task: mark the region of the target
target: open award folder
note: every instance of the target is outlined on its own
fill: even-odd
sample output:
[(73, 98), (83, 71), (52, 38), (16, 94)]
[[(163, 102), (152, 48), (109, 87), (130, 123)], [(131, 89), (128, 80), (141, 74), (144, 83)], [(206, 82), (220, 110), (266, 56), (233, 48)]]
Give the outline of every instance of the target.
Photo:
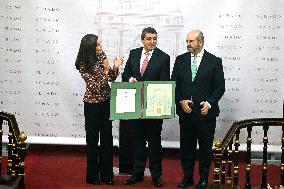
[(155, 119), (174, 118), (175, 114), (175, 81), (146, 81), (142, 82), (133, 83), (127, 82), (115, 82), (111, 83), (111, 90), (110, 113), (110, 120), (118, 120), (141, 119)]

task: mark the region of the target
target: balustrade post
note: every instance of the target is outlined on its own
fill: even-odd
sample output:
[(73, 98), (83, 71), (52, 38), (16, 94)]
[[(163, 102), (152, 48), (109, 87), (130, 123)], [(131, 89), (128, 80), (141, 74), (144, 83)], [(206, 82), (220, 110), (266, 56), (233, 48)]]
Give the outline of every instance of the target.
[(239, 128), (236, 132), (235, 136), (236, 136), (234, 144), (235, 148), (234, 152), (233, 156), (234, 154), (234, 162), (233, 177), (233, 185), (238, 185), (238, 181), (239, 169), (239, 165), (238, 167), (239, 161), (239, 153), (238, 149), (240, 145), (239, 134), (240, 136), (240, 130)]
[(251, 189), (251, 185), (250, 181), (251, 175), (251, 147), (252, 139), (251, 137), (252, 127), (250, 124), (247, 128), (248, 135), (247, 138), (247, 149), (246, 166), (245, 170), (246, 172), (246, 178), (245, 189)]
[(8, 145), (8, 153), (7, 168), (7, 175), (12, 175), (13, 163), (13, 156), (12, 158), (13, 154), (13, 143), (12, 128), (10, 121), (8, 124), (9, 126), (8, 141), (9, 142)]
[(262, 172), (262, 182), (261, 187), (262, 189), (266, 189), (267, 187), (267, 170), (268, 166), (267, 159), (268, 138), (267, 134), (269, 127), (268, 125), (264, 125), (263, 128), (264, 132), (263, 143), (263, 155)]
[(21, 188), (22, 189), (24, 188), (24, 184), (25, 172), (24, 174), (25, 166), (25, 161), (24, 163), (25, 155), (27, 150), (25, 140), (27, 139), (27, 135), (23, 132), (21, 132), (19, 136), (19, 143), (17, 151), (18, 151), (18, 155), (19, 159), (18, 166), (17, 174), (21, 176), (20, 184)]
[(282, 126), (282, 137), (281, 141), (282, 145), (281, 150), (282, 150), (281, 157), (280, 172), (281, 171), (280, 175), (281, 177), (281, 185), (284, 186), (284, 126)]
[(233, 138), (232, 141), (231, 140), (229, 144), (228, 157), (227, 155), (228, 161), (227, 159), (228, 164), (227, 171), (227, 175), (226, 184), (231, 185), (233, 184), (232, 175), (232, 158), (233, 152), (232, 148)]
[(221, 147), (220, 149), (221, 145), (221, 141), (219, 139), (215, 142), (214, 143), (214, 151), (213, 149), (214, 153), (214, 176), (213, 183), (216, 184), (220, 184), (220, 163), (222, 158)]

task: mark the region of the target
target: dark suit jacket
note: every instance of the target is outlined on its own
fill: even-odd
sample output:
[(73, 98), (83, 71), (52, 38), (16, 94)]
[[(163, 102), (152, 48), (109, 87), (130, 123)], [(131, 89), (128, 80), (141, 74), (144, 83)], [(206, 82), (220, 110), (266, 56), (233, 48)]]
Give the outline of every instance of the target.
[[(225, 90), (225, 82), (223, 69), (222, 62), (221, 58), (217, 57), (214, 55), (204, 50), (204, 54), (201, 61), (194, 81), (192, 83), (191, 68), (191, 54), (188, 52), (178, 56), (175, 62), (171, 79), (176, 81), (176, 109), (178, 116), (195, 116), (200, 119), (205, 119), (216, 118), (220, 112), (218, 102), (224, 94)], [(194, 106), (191, 114), (185, 113), (182, 109), (179, 101), (184, 100), (190, 100), (192, 96)], [(204, 116), (200, 114), (200, 105), (199, 105), (201, 101), (207, 101), (211, 105), (211, 109), (209, 109), (208, 114)]]
[(140, 61), (143, 48), (144, 47), (140, 47), (140, 48), (133, 49), (131, 50), (122, 75), (122, 81), (125, 82), (129, 82), (130, 77), (133, 77), (137, 79), (137, 81), (163, 81), (170, 80), (170, 56), (158, 48), (155, 48), (142, 78), (140, 71)]

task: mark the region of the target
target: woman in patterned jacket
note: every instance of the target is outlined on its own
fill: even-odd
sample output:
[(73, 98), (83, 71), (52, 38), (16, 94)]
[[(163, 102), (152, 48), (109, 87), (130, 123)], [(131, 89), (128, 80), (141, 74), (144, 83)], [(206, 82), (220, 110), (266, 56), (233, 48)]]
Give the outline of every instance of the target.
[[(80, 73), (86, 84), (86, 89), (83, 100), (84, 104), (85, 129), (86, 133), (87, 153), (87, 160), (86, 183), (98, 185), (102, 182), (109, 185), (113, 185), (114, 183), (113, 176), (114, 178), (113, 169), (113, 148), (112, 127), (112, 123), (109, 119), (110, 109), (110, 87), (108, 83), (110, 81), (115, 81), (119, 73), (119, 66), (123, 63), (123, 59), (120, 57), (115, 58), (113, 68), (110, 68), (108, 59), (102, 49), (101, 41), (96, 35), (88, 34), (82, 38), (79, 50), (75, 64), (76, 68)], [(100, 142), (100, 146), (98, 146), (99, 140)]]

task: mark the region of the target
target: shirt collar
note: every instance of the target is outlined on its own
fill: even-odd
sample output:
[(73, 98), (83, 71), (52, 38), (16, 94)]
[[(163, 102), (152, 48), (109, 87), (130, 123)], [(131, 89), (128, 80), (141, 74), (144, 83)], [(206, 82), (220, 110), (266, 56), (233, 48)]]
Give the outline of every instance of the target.
[[(203, 57), (204, 51), (204, 47), (201, 51), (201, 53), (200, 51), (197, 55), (197, 57)], [(194, 57), (194, 54), (191, 54), (192, 57)]]
[[(148, 51), (149, 55), (151, 56), (154, 50), (150, 50), (152, 51)], [(145, 50), (143, 47), (142, 54), (144, 55), (146, 51)]]

